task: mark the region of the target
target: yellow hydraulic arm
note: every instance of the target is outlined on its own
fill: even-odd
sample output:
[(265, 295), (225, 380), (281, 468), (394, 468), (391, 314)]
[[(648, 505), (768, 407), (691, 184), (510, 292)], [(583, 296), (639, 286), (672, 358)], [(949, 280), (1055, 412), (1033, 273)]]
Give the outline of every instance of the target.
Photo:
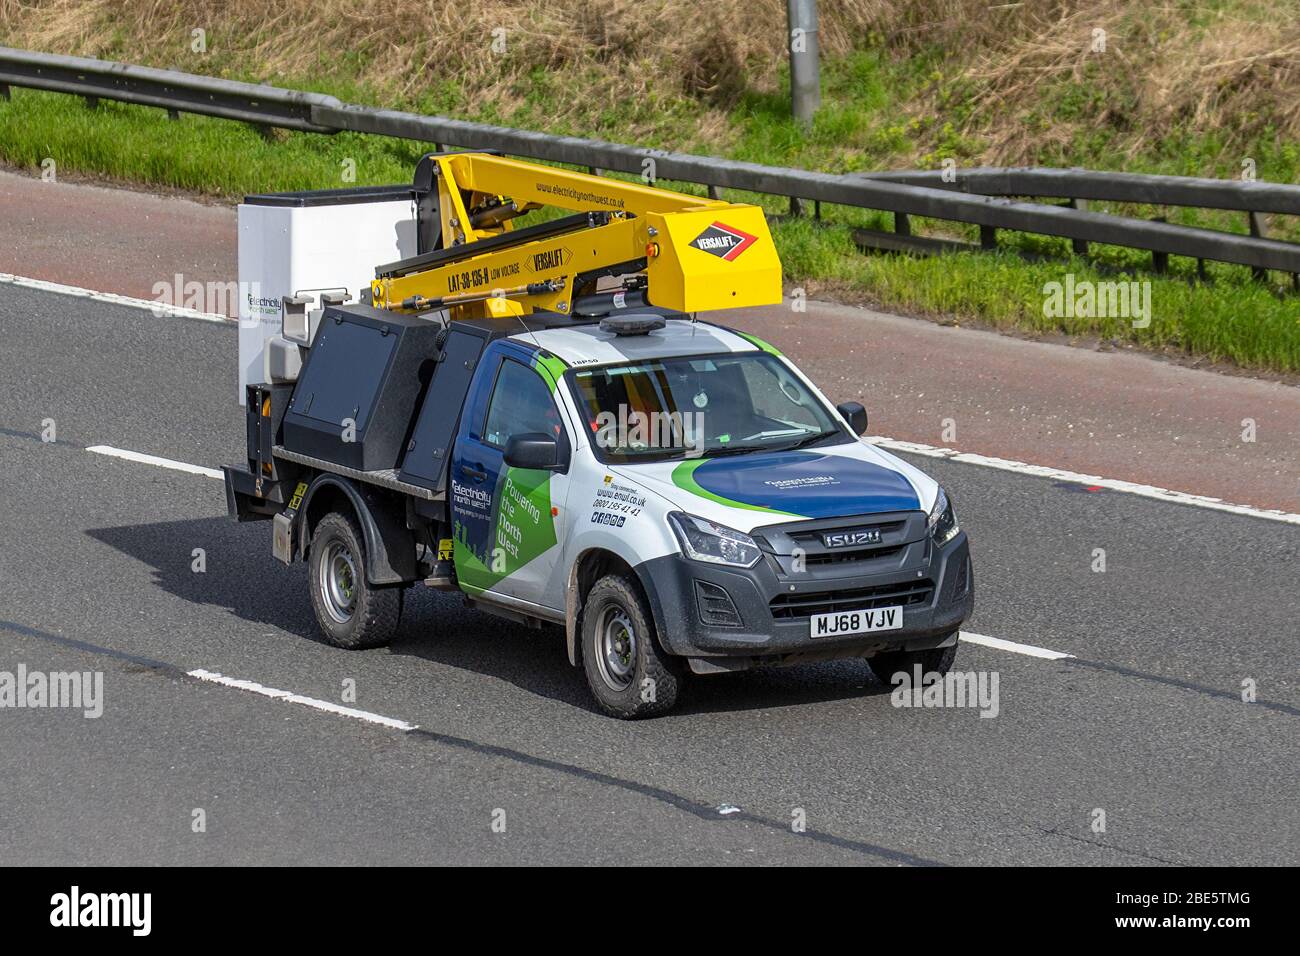
[[(782, 294), (780, 263), (761, 207), (705, 199), (648, 186), (507, 159), (484, 153), (462, 153), (433, 157), (443, 249), (379, 268), (371, 289), (374, 306), (403, 312), (452, 307), (457, 317), (527, 314), (534, 311), (570, 312), (573, 296), (594, 290), (597, 276), (644, 272), (647, 299), (657, 307), (689, 312), (780, 303)], [(515, 230), (511, 218), (546, 206), (574, 211), (574, 215)]]

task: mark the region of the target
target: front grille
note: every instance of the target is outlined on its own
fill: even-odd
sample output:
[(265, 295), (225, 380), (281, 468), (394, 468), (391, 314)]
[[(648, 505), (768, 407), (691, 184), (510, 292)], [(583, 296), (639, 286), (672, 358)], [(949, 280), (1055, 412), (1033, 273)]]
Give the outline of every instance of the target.
[(906, 546), (899, 546), (883, 548), (832, 551), (816, 554), (805, 554), (803, 559), (806, 567), (821, 566), (881, 559), (896, 556), (902, 552)]
[(882, 538), (899, 533), (905, 527), (906, 522), (902, 520), (896, 520), (881, 522), (875, 522), (864, 520), (841, 526), (789, 531), (789, 536), (799, 544), (812, 544), (820, 546), (824, 535), (840, 532), (854, 532), (874, 529), (880, 531)]
[(900, 605), (904, 607), (921, 606), (931, 602), (935, 584), (927, 578), (915, 581), (871, 587), (831, 591), (782, 594), (771, 600), (768, 605), (775, 619), (788, 619), (847, 610), (870, 609)]
[[(877, 560), (896, 556), (903, 551), (906, 543), (900, 541), (907, 523), (902, 520), (884, 521), (859, 521), (841, 526), (832, 526), (790, 531), (786, 533), (798, 552), (802, 552), (805, 567), (827, 566)], [(855, 531), (878, 530), (882, 540), (877, 544), (838, 548), (829, 548), (823, 542), (823, 537), (828, 534), (857, 532)]]

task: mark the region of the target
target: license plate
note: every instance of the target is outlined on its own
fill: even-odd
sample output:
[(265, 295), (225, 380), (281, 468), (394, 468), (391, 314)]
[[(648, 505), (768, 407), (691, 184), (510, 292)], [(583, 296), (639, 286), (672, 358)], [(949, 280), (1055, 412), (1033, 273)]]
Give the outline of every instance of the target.
[(810, 620), (810, 635), (814, 638), (847, 635), (901, 629), (903, 621), (903, 606), (893, 606), (884, 608), (847, 611), (813, 615)]

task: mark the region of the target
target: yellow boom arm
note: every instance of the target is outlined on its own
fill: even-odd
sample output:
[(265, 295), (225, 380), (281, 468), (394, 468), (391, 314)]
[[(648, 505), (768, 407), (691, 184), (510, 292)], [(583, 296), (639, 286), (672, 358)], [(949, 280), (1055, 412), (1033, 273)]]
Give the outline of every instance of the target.
[[(477, 153), (461, 153), (434, 158), (443, 250), (381, 270), (371, 289), (374, 306), (407, 312), (454, 306), (465, 315), (503, 315), (542, 311), (569, 312), (577, 283), (592, 284), (596, 274), (645, 272), (648, 298), (655, 306), (687, 312), (780, 303), (782, 294), (780, 263), (761, 207), (705, 199), (647, 186)], [(550, 205), (585, 214), (515, 231), (508, 217)]]

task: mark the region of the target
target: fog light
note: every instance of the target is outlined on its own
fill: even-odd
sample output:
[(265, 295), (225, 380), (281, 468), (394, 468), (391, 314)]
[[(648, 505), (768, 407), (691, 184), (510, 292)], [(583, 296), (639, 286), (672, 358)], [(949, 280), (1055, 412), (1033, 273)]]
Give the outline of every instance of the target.
[(741, 626), (742, 622), (737, 610), (729, 595), (725, 589), (709, 582), (694, 580), (699, 616), (701, 623), (712, 626), (737, 627)]

